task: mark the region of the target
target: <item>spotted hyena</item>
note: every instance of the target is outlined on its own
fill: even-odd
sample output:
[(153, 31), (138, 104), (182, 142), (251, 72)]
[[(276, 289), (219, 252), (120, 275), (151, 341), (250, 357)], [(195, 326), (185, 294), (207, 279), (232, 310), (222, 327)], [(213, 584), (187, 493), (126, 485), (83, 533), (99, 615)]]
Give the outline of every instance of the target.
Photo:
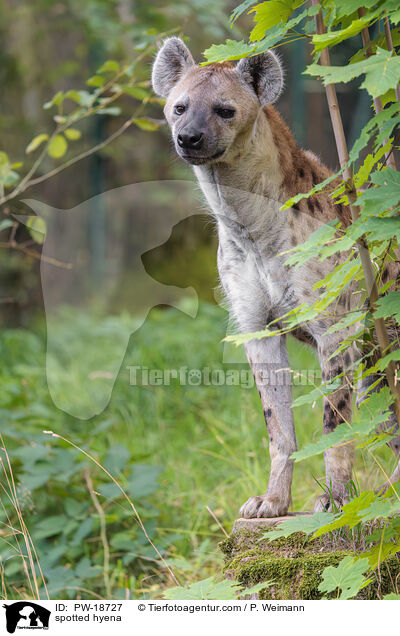
[[(344, 204), (335, 205), (324, 191), (283, 212), (279, 209), (287, 199), (300, 192), (306, 192), (330, 175), (329, 170), (315, 155), (298, 147), (290, 131), (272, 104), (280, 97), (284, 83), (282, 68), (277, 56), (271, 51), (239, 61), (236, 66), (226, 63), (197, 66), (189, 50), (179, 38), (173, 37), (165, 41), (154, 62), (152, 80), (154, 92), (166, 99), (165, 113), (178, 155), (191, 165), (216, 220), (219, 241), (218, 268), (222, 287), (238, 330), (243, 333), (255, 332), (304, 303), (313, 304), (318, 298), (321, 291), (313, 286), (335, 268), (342, 257), (335, 255), (322, 261), (311, 260), (296, 269), (285, 265), (285, 252), (302, 243), (322, 224), (339, 217), (346, 226), (350, 212)], [(287, 377), (289, 365), (284, 335), (252, 340), (244, 345), (260, 396), (268, 432), (271, 466), (266, 494), (250, 497), (240, 509), (243, 517), (272, 517), (286, 515), (290, 504), (293, 463), (291, 456), (297, 447), (292, 408), (291, 387)], [(351, 422), (352, 388), (348, 373), (358, 353), (352, 348), (343, 353), (335, 354), (340, 343), (351, 331), (327, 333), (328, 327), (354, 307), (354, 290), (350, 285), (342, 294), (336, 308), (295, 331), (293, 335), (317, 349), (324, 382), (341, 375), (342, 386), (324, 401), (323, 433), (330, 433), (343, 421)], [(353, 445), (349, 443), (325, 451), (326, 483), (330, 490), (317, 499), (315, 510), (328, 510), (333, 505), (340, 506), (347, 500), (348, 484), (352, 477)]]

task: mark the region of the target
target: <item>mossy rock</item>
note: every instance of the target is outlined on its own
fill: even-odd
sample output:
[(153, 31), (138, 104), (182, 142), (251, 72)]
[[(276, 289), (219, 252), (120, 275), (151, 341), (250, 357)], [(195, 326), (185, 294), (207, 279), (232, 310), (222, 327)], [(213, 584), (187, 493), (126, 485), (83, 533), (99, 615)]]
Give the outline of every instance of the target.
[[(324, 596), (318, 589), (324, 568), (337, 565), (347, 555), (355, 556), (353, 551), (346, 549), (334, 549), (325, 539), (309, 541), (303, 533), (296, 533), (287, 538), (280, 538), (273, 541), (259, 540), (266, 530), (241, 530), (234, 533), (219, 545), (225, 557), (224, 571), (227, 578), (238, 581), (248, 588), (264, 581), (268, 584), (257, 596), (261, 599), (286, 600), (307, 600), (320, 599)], [(400, 571), (400, 560), (397, 555), (391, 557), (381, 564), (380, 571), (373, 574), (371, 583), (358, 594), (357, 599), (377, 599), (394, 591), (394, 582)], [(335, 598), (335, 593), (329, 598)]]

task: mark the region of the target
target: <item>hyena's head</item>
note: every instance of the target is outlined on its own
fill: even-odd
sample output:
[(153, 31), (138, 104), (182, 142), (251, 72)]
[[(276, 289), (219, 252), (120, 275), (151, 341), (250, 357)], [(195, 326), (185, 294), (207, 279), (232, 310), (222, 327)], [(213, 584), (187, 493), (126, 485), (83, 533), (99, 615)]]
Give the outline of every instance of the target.
[(240, 61), (235, 67), (228, 63), (197, 66), (190, 52), (180, 38), (172, 37), (166, 40), (158, 53), (153, 66), (152, 82), (155, 93), (166, 98), (165, 115), (171, 129), (176, 151), (181, 158), (193, 165), (208, 164), (218, 161), (228, 161), (239, 149), (241, 140), (252, 128), (260, 110), (265, 104), (276, 102), (283, 88), (283, 72), (278, 59), (275, 54), (269, 51)]

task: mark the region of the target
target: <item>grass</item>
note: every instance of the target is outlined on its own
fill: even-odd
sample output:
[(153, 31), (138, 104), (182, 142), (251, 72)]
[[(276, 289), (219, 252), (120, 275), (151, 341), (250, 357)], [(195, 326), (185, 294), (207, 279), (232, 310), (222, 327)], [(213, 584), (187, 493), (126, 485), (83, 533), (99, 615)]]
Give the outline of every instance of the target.
[[(172, 582), (165, 566), (143, 535), (129, 506), (111, 480), (77, 449), (59, 439), (44, 435), (42, 431), (50, 428), (90, 454), (121, 484), (133, 502), (151, 538), (182, 585), (213, 575), (222, 561), (216, 544), (229, 532), (240, 506), (249, 496), (265, 492), (269, 464), (266, 434), (257, 389), (240, 386), (184, 385), (172, 379), (169, 386), (134, 386), (130, 384), (129, 365), (158, 369), (247, 369), (247, 365), (222, 364), (223, 340), (226, 332), (226, 313), (212, 304), (201, 304), (196, 320), (176, 310), (153, 309), (144, 325), (131, 336), (108, 406), (102, 412), (88, 420), (77, 419), (57, 409), (50, 397), (45, 368), (45, 331), (42, 322), (30, 330), (3, 331), (0, 342), (0, 406), (1, 428), (15, 477), (20, 508), (35, 545), (51, 598), (112, 594), (116, 598), (158, 597)], [(98, 317), (65, 309), (53, 327), (58, 347), (50, 381), (54, 396), (89, 412), (94, 399), (109, 392), (111, 381), (103, 366), (116, 361), (133, 325), (130, 315)], [(18, 535), (5, 526), (7, 513), (12, 525), (16, 513), (3, 491), (0, 533), (0, 552), (4, 597), (30, 597), (24, 570), (10, 547)], [(320, 489), (315, 480), (324, 480), (323, 457), (313, 457), (296, 465), (293, 489), (293, 510), (311, 510)], [(319, 402), (313, 407), (306, 405), (294, 411), (300, 448), (321, 436), (322, 408)], [(382, 481), (379, 467), (371, 458), (358, 452), (355, 479), (360, 488), (374, 488)], [(293, 370), (318, 369), (313, 352), (289, 338), (290, 359)], [(379, 449), (377, 457), (388, 469), (394, 464), (387, 449)], [(294, 386), (294, 397), (313, 387)], [(86, 337), (96, 332), (98, 339)]]

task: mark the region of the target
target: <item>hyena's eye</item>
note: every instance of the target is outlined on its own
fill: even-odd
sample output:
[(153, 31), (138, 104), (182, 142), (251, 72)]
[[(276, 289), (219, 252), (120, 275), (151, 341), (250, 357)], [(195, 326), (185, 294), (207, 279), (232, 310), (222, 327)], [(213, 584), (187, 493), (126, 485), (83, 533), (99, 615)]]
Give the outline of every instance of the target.
[(228, 119), (232, 118), (235, 114), (235, 110), (232, 108), (226, 108), (216, 107), (216, 112), (221, 118)]
[(178, 115), (182, 115), (185, 112), (186, 108), (185, 106), (181, 104), (176, 104), (174, 108), (174, 113)]

